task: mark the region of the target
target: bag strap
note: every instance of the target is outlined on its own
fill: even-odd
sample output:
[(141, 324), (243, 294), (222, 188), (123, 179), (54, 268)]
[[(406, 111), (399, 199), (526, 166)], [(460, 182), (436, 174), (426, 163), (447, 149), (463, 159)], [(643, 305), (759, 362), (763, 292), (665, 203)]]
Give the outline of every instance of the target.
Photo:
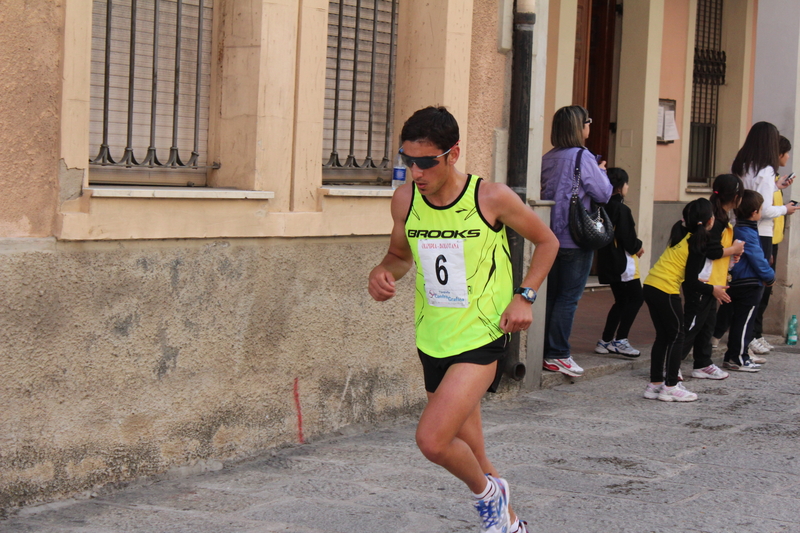
[(574, 170), (573, 175), (573, 185), (572, 194), (575, 195), (577, 194), (581, 179), (581, 163), (583, 152), (587, 149), (584, 147), (577, 152)]

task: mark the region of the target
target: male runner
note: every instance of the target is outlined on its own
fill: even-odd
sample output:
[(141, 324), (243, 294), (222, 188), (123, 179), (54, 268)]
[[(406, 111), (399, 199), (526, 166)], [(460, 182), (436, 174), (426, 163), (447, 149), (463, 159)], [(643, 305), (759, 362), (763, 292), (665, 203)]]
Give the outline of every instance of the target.
[[(526, 523), (518, 519), (508, 504), (509, 488), (486, 456), (480, 410), (481, 398), (487, 390), (495, 391), (500, 378), (499, 361), (505, 356), (508, 334), (529, 328), (532, 321), (531, 305), (556, 256), (560, 244), (547, 225), (506, 185), (488, 182), (455, 169), (460, 153), (458, 123), (444, 107), (428, 107), (413, 114), (402, 127), (400, 152), (413, 180), (394, 191), (391, 208), (394, 223), (387, 255), (369, 274), (369, 293), (376, 301), (386, 301), (396, 294), (395, 284), (416, 262), (416, 342), (423, 369), (428, 402), (420, 418), (416, 434), (417, 444), (427, 459), (443, 467), (465, 483), (474, 494), (485, 533), (527, 533)], [(536, 246), (530, 268), (520, 288), (513, 288), (506, 224)]]

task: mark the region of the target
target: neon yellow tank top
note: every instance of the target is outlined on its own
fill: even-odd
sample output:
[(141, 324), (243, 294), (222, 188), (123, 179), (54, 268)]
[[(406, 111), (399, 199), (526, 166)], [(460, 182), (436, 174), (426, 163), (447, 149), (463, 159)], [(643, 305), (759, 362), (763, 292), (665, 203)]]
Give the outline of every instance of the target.
[(478, 204), (478, 188), (483, 179), (469, 175), (464, 189), (459, 197), (450, 205), (442, 207), (432, 206), (414, 186), (411, 204), (405, 223), (406, 234), (417, 268), (415, 310), (417, 347), (430, 356), (440, 358), (456, 355), (488, 344), (503, 335), (499, 325), (501, 315), (513, 297), (513, 282), (509, 247), (505, 227), (494, 229), (485, 221)]

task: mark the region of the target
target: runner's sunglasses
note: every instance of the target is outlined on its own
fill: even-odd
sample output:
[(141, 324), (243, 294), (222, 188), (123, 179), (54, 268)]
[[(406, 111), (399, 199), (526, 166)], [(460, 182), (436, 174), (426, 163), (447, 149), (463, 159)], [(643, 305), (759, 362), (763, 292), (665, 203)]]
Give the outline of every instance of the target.
[(404, 154), (402, 148), (398, 151), (405, 165), (410, 169), (415, 164), (421, 170), (429, 169), (439, 164), (438, 159), (450, 153), (453, 147), (452, 147), (443, 153), (436, 156), (432, 156), (412, 157)]

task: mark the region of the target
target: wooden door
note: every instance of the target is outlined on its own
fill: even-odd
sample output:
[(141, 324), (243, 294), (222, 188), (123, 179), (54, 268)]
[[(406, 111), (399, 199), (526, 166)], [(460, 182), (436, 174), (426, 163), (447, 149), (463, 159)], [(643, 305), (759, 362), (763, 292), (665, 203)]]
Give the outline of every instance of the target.
[(608, 156), (610, 135), (612, 99), (613, 93), (614, 50), (616, 23), (616, 0), (592, 0), (592, 7), (588, 83), (586, 106), (593, 120), (590, 137), (587, 141), (587, 146), (594, 154)]
[(587, 102), (587, 94), (589, 79), (590, 45), (591, 24), (592, 0), (578, 0), (575, 51), (573, 92), (572, 105), (580, 105), (586, 108)]

